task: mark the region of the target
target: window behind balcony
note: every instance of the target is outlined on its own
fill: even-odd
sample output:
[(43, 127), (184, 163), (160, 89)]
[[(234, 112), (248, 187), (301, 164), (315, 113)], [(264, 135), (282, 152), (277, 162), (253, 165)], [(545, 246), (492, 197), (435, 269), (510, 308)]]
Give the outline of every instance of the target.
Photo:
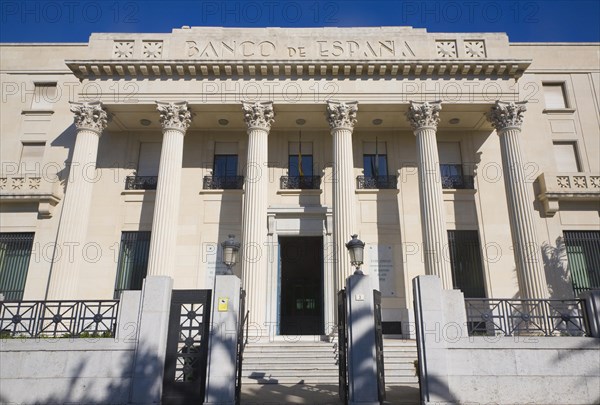
[(445, 189), (473, 189), (473, 180), (472, 176), (465, 176), (463, 172), (463, 168), (460, 144), (459, 142), (438, 142), (438, 151), (440, 162), (440, 171), (442, 186)]
[(474, 230), (449, 230), (448, 234), (449, 248), (453, 282), (454, 288), (461, 290), (466, 298), (485, 298), (485, 291), (481, 253), (478, 231)]
[(363, 147), (364, 152), (363, 157), (363, 170), (365, 178), (375, 178), (388, 175), (387, 158), (387, 150), (385, 142), (364, 142)]
[(137, 176), (158, 176), (161, 151), (161, 142), (143, 142), (140, 144), (139, 157), (137, 171)]
[(0, 233), (0, 292), (6, 301), (22, 301), (33, 244), (34, 233)]
[(288, 175), (291, 177), (309, 177), (313, 176), (313, 146), (311, 142), (289, 142), (288, 169)]
[(122, 232), (120, 247), (116, 280), (114, 298), (120, 298), (121, 291), (128, 290), (141, 290), (143, 281), (146, 276), (150, 243), (150, 237), (151, 233), (148, 231), (134, 231), (132, 232)]

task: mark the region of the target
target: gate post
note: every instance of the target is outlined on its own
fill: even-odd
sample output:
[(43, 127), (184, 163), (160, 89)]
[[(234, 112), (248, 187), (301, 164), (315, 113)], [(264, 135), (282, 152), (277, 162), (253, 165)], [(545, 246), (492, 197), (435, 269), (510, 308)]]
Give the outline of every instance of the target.
[(380, 404), (378, 396), (378, 383), (376, 353), (376, 341), (373, 286), (368, 275), (352, 275), (346, 279), (347, 291), (348, 336), (348, 365), (349, 405), (376, 405)]
[(137, 336), (137, 342), (131, 392), (131, 404), (160, 404), (162, 393), (166, 345), (173, 281), (169, 276), (148, 276), (144, 281), (142, 291)]
[(235, 401), (236, 368), (238, 335), (238, 328), (240, 317), (240, 301), (241, 280), (235, 275), (216, 275), (215, 280), (215, 286), (213, 292), (213, 298), (211, 320), (211, 331), (209, 337), (207, 368), (205, 404), (234, 405)]

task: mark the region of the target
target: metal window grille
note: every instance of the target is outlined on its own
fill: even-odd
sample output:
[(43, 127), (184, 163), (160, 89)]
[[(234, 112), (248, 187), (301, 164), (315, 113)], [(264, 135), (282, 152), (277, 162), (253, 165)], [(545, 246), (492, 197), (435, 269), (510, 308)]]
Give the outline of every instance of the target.
[(0, 233), (0, 292), (6, 301), (22, 301), (33, 244), (34, 233)]
[(564, 238), (568, 261), (568, 265), (572, 281), (573, 288), (576, 296), (582, 292), (592, 289), (600, 289), (600, 231), (564, 231)]
[(121, 291), (126, 290), (141, 290), (143, 281), (146, 276), (148, 260), (151, 233), (148, 231), (138, 231), (134, 232), (122, 232), (115, 289), (114, 298), (116, 299), (120, 297)]
[(451, 230), (448, 233), (449, 248), (453, 283), (454, 287), (461, 290), (466, 298), (483, 298), (486, 296), (484, 283), (482, 262), (478, 231), (462, 230), (463, 231)]

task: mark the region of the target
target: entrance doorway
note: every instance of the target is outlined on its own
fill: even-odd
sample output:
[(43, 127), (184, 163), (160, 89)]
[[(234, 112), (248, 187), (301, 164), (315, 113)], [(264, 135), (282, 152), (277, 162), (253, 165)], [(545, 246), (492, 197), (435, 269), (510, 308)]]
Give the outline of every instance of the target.
[(323, 313), (323, 237), (279, 237), (280, 264), (279, 285), (280, 290), (279, 303), (279, 335), (322, 335), (324, 330)]

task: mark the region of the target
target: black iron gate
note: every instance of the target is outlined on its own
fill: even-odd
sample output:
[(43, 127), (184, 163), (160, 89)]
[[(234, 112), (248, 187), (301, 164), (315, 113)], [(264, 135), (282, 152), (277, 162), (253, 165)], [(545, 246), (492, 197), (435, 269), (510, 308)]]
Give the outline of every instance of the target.
[(204, 400), (206, 377), (211, 301), (211, 290), (173, 290), (170, 311), (164, 373), (162, 403), (168, 405), (202, 404)]
[(385, 378), (384, 363), (383, 340), (382, 326), (381, 305), (381, 292), (376, 290), (373, 291), (374, 299), (375, 334), (376, 356), (377, 375), (378, 385), (378, 399), (381, 404), (385, 399)]
[(347, 363), (348, 341), (347, 316), (346, 303), (347, 296), (345, 288), (338, 292), (338, 355), (339, 377), (339, 395), (340, 399), (344, 405), (348, 404), (349, 387), (348, 386), (348, 368)]
[(249, 311), (246, 313), (245, 306), (245, 300), (246, 294), (245, 290), (240, 290), (240, 306), (239, 317), (238, 338), (237, 345), (236, 368), (237, 372), (235, 390), (235, 401), (236, 405), (240, 405), (241, 397), (241, 384), (242, 376), (243, 354), (246, 342), (245, 327), (247, 324)]

